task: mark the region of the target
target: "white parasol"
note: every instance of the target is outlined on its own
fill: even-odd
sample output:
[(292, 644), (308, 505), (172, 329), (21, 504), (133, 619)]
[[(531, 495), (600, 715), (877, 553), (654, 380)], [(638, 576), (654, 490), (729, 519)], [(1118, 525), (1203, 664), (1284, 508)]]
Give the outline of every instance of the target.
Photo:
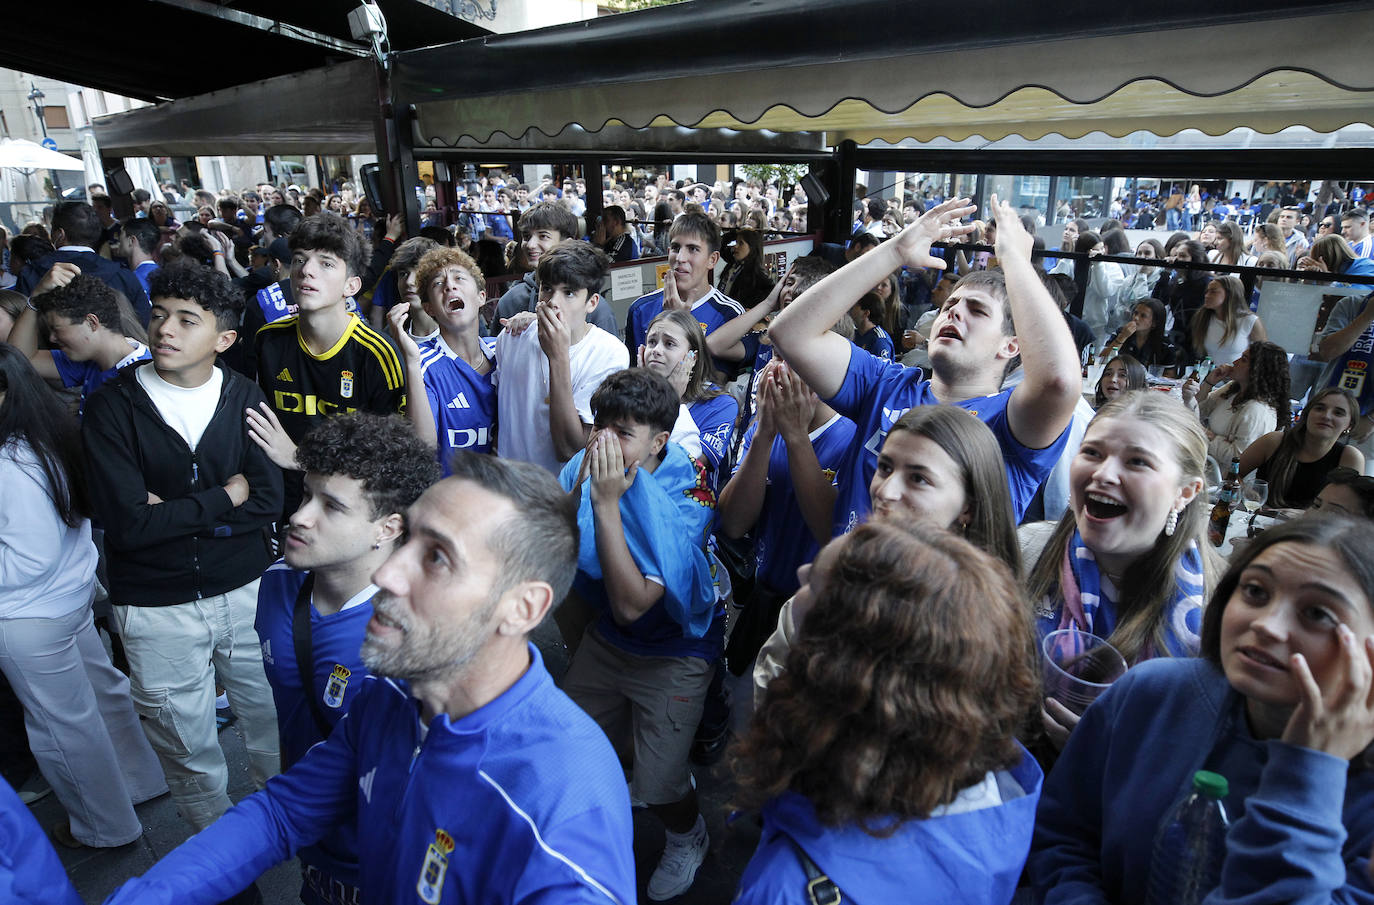
[(33, 142), (20, 139), (0, 139), (0, 168), (40, 169), (59, 170), (84, 170), (85, 166), (82, 160), (45, 148)]

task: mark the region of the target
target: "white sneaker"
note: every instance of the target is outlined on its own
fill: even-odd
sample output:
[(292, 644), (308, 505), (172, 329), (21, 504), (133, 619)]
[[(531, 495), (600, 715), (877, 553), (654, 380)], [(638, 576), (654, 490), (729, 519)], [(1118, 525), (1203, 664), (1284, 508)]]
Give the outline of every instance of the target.
[(647, 895), (652, 901), (664, 901), (685, 893), (693, 884), (695, 876), (707, 853), (709, 846), (709, 839), (703, 818), (699, 814), (696, 824), (688, 834), (666, 833), (665, 849), (658, 865), (649, 881)]

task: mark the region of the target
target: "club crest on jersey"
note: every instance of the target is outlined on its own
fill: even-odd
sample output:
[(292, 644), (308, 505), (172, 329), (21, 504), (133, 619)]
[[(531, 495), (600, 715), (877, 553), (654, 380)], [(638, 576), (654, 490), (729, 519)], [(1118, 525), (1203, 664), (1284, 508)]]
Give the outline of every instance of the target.
[(342, 398), (351, 398), (353, 394), (354, 380), (354, 376), (352, 370), (344, 370), (340, 372), (340, 394)]
[(695, 501), (698, 505), (708, 508), (713, 508), (716, 503), (716, 498), (706, 474), (704, 463), (699, 459), (692, 459), (696, 479), (693, 486), (683, 491), (684, 496)]
[(1368, 366), (1366, 362), (1352, 359), (1346, 363), (1345, 368), (1336, 382), (1337, 386), (1357, 397), (1361, 396), (1364, 388)]
[(446, 873), (448, 856), (453, 852), (455, 845), (453, 838), (443, 829), (437, 829), (435, 841), (428, 848), (417, 885), (417, 892), (423, 902), (433, 905), (438, 905), (442, 894), (444, 877)]
[(351, 672), (341, 664), (336, 664), (328, 680), (323, 696), (324, 703), (331, 708), (337, 709), (342, 706), (346, 689)]

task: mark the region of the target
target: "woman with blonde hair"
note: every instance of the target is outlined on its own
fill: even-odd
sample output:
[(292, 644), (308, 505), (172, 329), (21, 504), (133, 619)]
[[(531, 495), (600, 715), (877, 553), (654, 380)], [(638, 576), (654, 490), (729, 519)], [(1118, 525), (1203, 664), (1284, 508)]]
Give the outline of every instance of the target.
[[(1196, 655), (1203, 603), (1218, 569), (1206, 533), (1209, 508), (1204, 490), (1206, 439), (1196, 416), (1175, 399), (1149, 390), (1129, 392), (1105, 404), (1090, 423), (1070, 468), (1070, 508), (1045, 538), (1048, 522), (1021, 528), (1023, 551), (1030, 560), (1035, 545), (1043, 540), (1027, 583), (1041, 635), (1060, 629), (1074, 628), (1106, 638), (1130, 664), (1161, 656), (1187, 657)], [(1042, 714), (1049, 739), (1061, 748), (1078, 717), (1052, 698)]]
[(1252, 254), (1258, 256), (1267, 251), (1274, 251), (1286, 254), (1286, 248), (1281, 231), (1277, 225), (1272, 223), (1263, 223), (1256, 226), (1252, 237), (1250, 250)]
[(1208, 283), (1203, 296), (1203, 307), (1193, 314), (1189, 327), (1190, 337), (1189, 348), (1196, 361), (1210, 357), (1215, 365), (1230, 364), (1237, 360), (1253, 342), (1267, 340), (1267, 332), (1258, 316), (1249, 310), (1248, 297), (1242, 281), (1233, 274), (1217, 274)]
[(1362, 276), (1374, 276), (1374, 262), (1368, 258), (1357, 257), (1349, 242), (1341, 236), (1332, 234), (1317, 239), (1305, 255), (1297, 263), (1298, 270)]

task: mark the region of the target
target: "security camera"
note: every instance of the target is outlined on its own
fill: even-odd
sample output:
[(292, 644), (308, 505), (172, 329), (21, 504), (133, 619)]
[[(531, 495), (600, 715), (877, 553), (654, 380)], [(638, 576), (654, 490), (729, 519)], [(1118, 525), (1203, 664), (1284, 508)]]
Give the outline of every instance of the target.
[(380, 38), (386, 35), (386, 23), (381, 11), (378, 6), (370, 2), (365, 2), (347, 15), (351, 34), (354, 40), (369, 41), (375, 37)]

